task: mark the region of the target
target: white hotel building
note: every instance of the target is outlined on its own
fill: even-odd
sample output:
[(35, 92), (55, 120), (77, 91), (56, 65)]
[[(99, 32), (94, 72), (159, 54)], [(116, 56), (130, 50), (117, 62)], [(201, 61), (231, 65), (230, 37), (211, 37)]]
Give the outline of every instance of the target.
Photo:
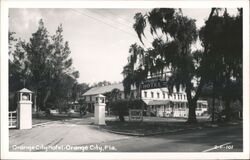
[[(187, 117), (188, 115), (188, 110), (187, 97), (185, 91), (184, 91), (181, 86), (179, 92), (174, 88), (173, 93), (171, 94), (170, 95), (167, 88), (162, 88), (143, 90), (141, 94), (142, 100), (146, 103), (148, 107), (147, 108), (148, 113), (154, 113), (157, 115), (155, 116), (164, 117), (171, 117), (169, 116), (176, 117)], [(202, 116), (207, 110), (208, 103), (204, 100), (198, 100), (197, 104), (196, 115), (198, 116)]]
[[(178, 92), (177, 92), (176, 88), (173, 89), (173, 93), (169, 95), (169, 92), (167, 88), (159, 88), (153, 89), (141, 90), (141, 98), (147, 105), (147, 115), (150, 116), (152, 115), (160, 117), (186, 117), (188, 116), (188, 112), (187, 97), (185, 92), (183, 88), (180, 85), (180, 88)], [(122, 83), (118, 83), (120, 84), (115, 84), (106, 86), (96, 87), (92, 88), (86, 92), (82, 95), (85, 100), (87, 103), (88, 107), (92, 108), (93, 111), (94, 105), (94, 98), (92, 98), (98, 94), (104, 94), (108, 92), (110, 92), (114, 89), (119, 89), (120, 91), (120, 97), (121, 99), (125, 99), (127, 98), (124, 93), (124, 88)], [(202, 116), (206, 111), (207, 113), (208, 104), (206, 100), (198, 100), (197, 104), (196, 113), (197, 116)], [(136, 91), (134, 87), (131, 90), (131, 96), (136, 95)]]

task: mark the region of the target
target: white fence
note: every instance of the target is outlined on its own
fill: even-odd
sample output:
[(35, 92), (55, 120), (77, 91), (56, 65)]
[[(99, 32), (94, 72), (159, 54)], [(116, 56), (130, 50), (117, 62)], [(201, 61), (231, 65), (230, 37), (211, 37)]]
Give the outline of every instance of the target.
[(9, 128), (17, 128), (17, 111), (10, 111), (9, 114)]

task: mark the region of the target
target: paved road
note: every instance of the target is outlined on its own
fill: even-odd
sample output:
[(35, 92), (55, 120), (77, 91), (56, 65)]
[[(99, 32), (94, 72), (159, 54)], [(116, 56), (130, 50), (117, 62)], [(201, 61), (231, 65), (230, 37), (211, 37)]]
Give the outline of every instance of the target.
[(181, 133), (177, 133), (170, 135), (162, 135), (146, 137), (139, 137), (105, 143), (99, 144), (101, 146), (106, 145), (110, 146), (114, 146), (118, 151), (123, 152), (242, 152), (243, 150), (242, 139), (243, 141), (242, 129), (241, 125), (236, 125), (234, 126), (217, 128), (213, 128), (197, 130), (186, 131)]
[[(74, 146), (82, 146), (86, 144), (94, 143), (94, 144), (121, 139), (126, 139), (131, 138), (123, 135), (119, 135), (103, 131), (97, 128), (99, 126), (89, 125), (88, 123), (78, 119), (73, 119), (69, 121), (56, 121), (40, 126), (33, 127), (32, 129), (26, 130), (18, 130), (14, 129), (9, 131), (9, 147), (10, 151), (43, 151), (47, 149), (52, 152), (54, 149), (58, 151), (63, 151), (67, 150), (71, 151), (75, 151), (74, 149), (66, 148), (65, 147)], [(59, 148), (52, 148), (54, 146), (63, 147), (63, 149)]]
[[(171, 134), (143, 137), (138, 137), (119, 135), (100, 130), (95, 126), (89, 124), (92, 120), (90, 119), (88, 123), (86, 123), (78, 119), (74, 119), (64, 122), (54, 122), (41, 126), (37, 126), (29, 130), (10, 130), (9, 134), (10, 138), (10, 151), (88, 151), (92, 151), (99, 152), (97, 151), (128, 152), (200, 152), (204, 151), (213, 152), (219, 152), (223, 151), (237, 152), (242, 151), (242, 125), (237, 125), (226, 127), (214, 128), (210, 128), (198, 130), (192, 130)], [(218, 147), (215, 149), (215, 144)], [(217, 148), (221, 145), (221, 148)]]

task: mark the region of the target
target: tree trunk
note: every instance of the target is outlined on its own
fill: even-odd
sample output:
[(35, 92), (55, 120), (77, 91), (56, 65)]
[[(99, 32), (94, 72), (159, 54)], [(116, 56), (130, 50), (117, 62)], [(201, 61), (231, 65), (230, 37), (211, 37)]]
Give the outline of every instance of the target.
[(121, 114), (119, 114), (119, 120), (122, 122), (126, 121), (125, 120), (123, 115)]
[(191, 100), (192, 101), (188, 101), (189, 109), (189, 114), (188, 118), (187, 123), (197, 123), (196, 115), (195, 111), (196, 109), (197, 101)]
[(43, 107), (46, 108), (46, 103), (48, 99), (49, 95), (50, 97), (51, 91), (52, 90), (48, 90), (47, 89), (46, 94), (43, 100)]
[(35, 89), (34, 94), (34, 109), (37, 114), (38, 114), (39, 110), (37, 103), (37, 89)]
[(214, 123), (215, 119), (215, 98), (213, 93), (212, 106), (212, 123)]
[(230, 87), (230, 72), (227, 72), (226, 77), (226, 85), (224, 89), (224, 99), (223, 97), (225, 104), (225, 114), (226, 118), (225, 116), (225, 121), (230, 121), (232, 117), (231, 113), (230, 102), (231, 102), (230, 95), (231, 90), (230, 89), (231, 85)]
[(192, 98), (191, 91), (191, 84), (188, 84), (186, 88), (186, 92), (187, 96), (188, 104), (189, 111), (187, 123), (197, 123), (196, 115), (195, 110), (196, 110), (198, 93), (196, 93), (196, 96)]
[(213, 86), (212, 97), (212, 123), (214, 123), (215, 119), (215, 86), (213, 82)]
[(231, 120), (231, 116), (233, 116), (231, 114), (230, 101), (231, 100), (227, 99), (225, 101), (225, 112), (226, 118), (225, 116), (225, 121), (227, 121), (227, 122)]

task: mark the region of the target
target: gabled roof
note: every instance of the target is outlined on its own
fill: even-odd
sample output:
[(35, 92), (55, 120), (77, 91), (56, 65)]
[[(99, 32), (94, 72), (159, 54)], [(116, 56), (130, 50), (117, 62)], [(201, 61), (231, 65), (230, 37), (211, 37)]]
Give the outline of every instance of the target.
[[(118, 83), (120, 84), (114, 84), (105, 86), (95, 87), (92, 88), (83, 94), (82, 96), (92, 95), (103, 94), (109, 92), (110, 92), (114, 89), (119, 89), (120, 91), (124, 91), (124, 88), (122, 83)], [(135, 87), (131, 87), (131, 90), (135, 90)]]
[(19, 91), (18, 92), (30, 93), (34, 93), (26, 88), (24, 88)]

